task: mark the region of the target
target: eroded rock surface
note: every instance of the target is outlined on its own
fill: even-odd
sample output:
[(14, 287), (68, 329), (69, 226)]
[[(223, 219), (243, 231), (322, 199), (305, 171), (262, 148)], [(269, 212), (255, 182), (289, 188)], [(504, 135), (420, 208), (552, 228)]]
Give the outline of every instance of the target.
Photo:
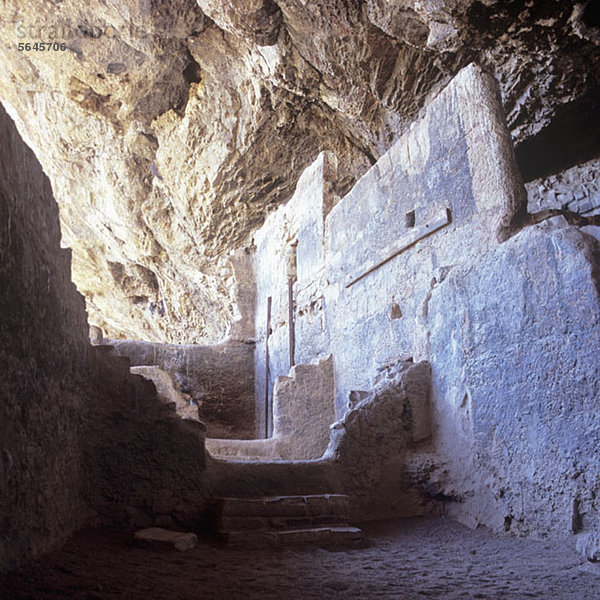
[[(426, 1), (306, 2), (299, 0), (214, 0), (56, 2), (33, 0), (26, 5), (12, 0), (0, 7), (0, 97), (45, 168), (61, 208), (63, 244), (74, 248), (73, 275), (78, 288), (86, 295), (91, 323), (101, 327), (107, 336), (181, 343), (213, 342), (223, 337), (237, 312), (233, 291), (237, 280), (226, 254), (245, 240), (275, 206), (290, 196), (299, 174), (323, 149), (335, 152), (340, 162), (340, 196), (399, 137), (429, 97), (440, 90), (463, 65), (475, 58), (489, 66), (499, 79), (513, 137), (519, 143), (533, 139), (570, 107), (585, 107), (581, 114), (594, 114), (597, 98), (598, 29), (592, 9), (584, 3), (457, 0)], [(18, 51), (17, 43), (65, 42), (66, 51)]]

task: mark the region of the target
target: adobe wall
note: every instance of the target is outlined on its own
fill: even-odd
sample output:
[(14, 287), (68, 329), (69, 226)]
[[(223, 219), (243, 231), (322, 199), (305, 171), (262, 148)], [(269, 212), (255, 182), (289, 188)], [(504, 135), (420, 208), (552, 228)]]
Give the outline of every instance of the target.
[[(269, 388), (269, 403), (272, 408), (272, 388), (278, 376), (287, 376), (290, 369), (289, 328), (289, 304), (288, 283), (289, 277), (294, 281), (296, 342), (295, 347), (295, 364), (309, 363), (313, 359), (327, 357), (328, 337), (322, 314), (323, 306), (318, 307), (321, 313), (315, 314), (315, 306), (304, 306), (302, 298), (317, 282), (325, 267), (325, 249), (323, 243), (325, 217), (336, 199), (333, 193), (331, 183), (337, 178), (337, 163), (334, 154), (323, 152), (303, 174), (298, 182), (294, 196), (283, 206), (268, 217), (264, 225), (255, 235), (254, 273), (256, 285), (255, 340), (255, 384), (257, 437), (265, 437), (265, 393)], [(269, 343), (269, 377), (267, 383), (266, 353), (268, 297), (272, 298)], [(272, 433), (273, 424), (270, 420), (268, 433)]]
[(429, 106), (420, 120), (365, 174), (341, 201), (330, 194), (336, 174), (334, 156), (324, 152), (299, 180), (293, 199), (271, 216), (255, 237), (256, 251), (257, 313), (256, 392), (264, 394), (265, 337), (267, 296), (272, 296), (272, 332), (269, 340), (271, 381), (289, 371), (287, 267), (288, 256), (297, 247), (294, 292), (296, 352), (297, 363), (334, 353), (337, 415), (342, 416), (348, 409), (349, 391), (370, 389), (380, 368), (404, 358), (424, 359), (428, 357), (425, 321), (428, 297), (434, 280), (442, 278), (450, 269), (499, 244), (508, 234), (514, 216), (524, 209), (526, 199), (494, 81), (474, 65), (464, 69)]
[(83, 417), (88, 400), (80, 393), (79, 374), (86, 370), (87, 328), (84, 301), (70, 281), (70, 251), (61, 249), (57, 205), (53, 200), (50, 185), (33, 155), (21, 140), (11, 120), (0, 106), (0, 302), (0, 363), (2, 370), (0, 381), (0, 569), (14, 565), (27, 556), (39, 554), (83, 524), (91, 512), (82, 502), (82, 483), (85, 477), (82, 437)]
[(58, 211), (49, 183), (32, 152), (25, 146), (7, 113), (0, 107), (0, 340), (0, 554), (0, 572), (10, 569), (62, 542), (77, 529), (88, 523), (150, 524), (160, 518), (163, 522), (184, 521), (200, 511), (205, 498), (204, 481), (205, 458), (202, 427), (167, 416), (156, 398), (154, 388), (142, 378), (129, 375), (129, 362), (106, 354), (103, 349), (90, 347), (84, 300), (70, 280), (70, 250), (61, 249)]
[(598, 241), (559, 217), (524, 230), (494, 250), (454, 270), (432, 292), (429, 307), (428, 326), (433, 382), (433, 398), (438, 426), (436, 448), (441, 459), (438, 473), (431, 477), (432, 489), (446, 497), (445, 511), (471, 526), (482, 523), (497, 530), (540, 535), (577, 533), (599, 527), (600, 501), (596, 494), (600, 486), (600, 416), (598, 412), (600, 389), (600, 246)]
[(213, 438), (246, 439), (254, 437), (255, 429), (254, 368), (254, 344), (248, 341), (237, 341), (233, 340), (212, 346), (162, 344), (157, 343), (127, 340), (108, 340), (107, 343), (113, 346), (118, 355), (129, 358), (133, 366), (158, 366), (168, 372), (174, 377), (183, 393), (190, 395), (197, 404), (200, 421), (206, 425), (207, 436)]
[[(572, 227), (563, 218), (519, 230), (527, 221), (527, 197), (515, 159), (495, 81), (474, 64), (464, 69), (430, 104), (411, 128), (334, 207), (329, 195), (335, 171), (323, 169), (326, 154), (304, 173), (291, 200), (268, 220), (256, 237), (258, 275), (257, 309), (262, 312), (266, 297), (272, 295), (277, 317), (269, 344), (271, 377), (288, 374), (287, 297), (282, 256), (292, 244), (297, 244), (297, 280), (294, 285), (296, 362), (306, 362), (333, 353), (337, 419), (343, 419), (361, 393), (374, 389), (380, 373), (402, 360), (426, 361), (432, 366), (432, 441), (402, 464), (420, 474), (431, 496), (443, 500), (443, 510), (470, 525), (485, 524), (497, 530), (560, 535), (591, 527), (598, 509), (593, 490), (597, 487), (599, 418), (593, 405), (600, 396), (600, 368), (592, 357), (600, 355), (600, 306), (598, 302), (598, 227)], [(258, 337), (257, 371), (264, 367), (264, 338)], [(312, 223), (308, 254), (302, 254), (305, 224)], [(277, 284), (266, 289), (268, 271), (273, 273)], [(311, 267), (300, 276), (304, 259)]]
[(525, 194), (517, 167), (494, 80), (472, 64), (463, 70), (428, 106), (425, 113), (332, 210), (326, 221), (325, 243), (329, 285), (323, 289), (330, 340), (330, 351), (334, 353), (338, 412), (344, 413), (349, 390), (369, 390), (378, 369), (391, 362), (411, 357), (416, 361), (429, 359), (427, 321), (428, 302), (432, 287), (450, 270), (497, 246), (507, 235), (514, 216), (524, 207)]

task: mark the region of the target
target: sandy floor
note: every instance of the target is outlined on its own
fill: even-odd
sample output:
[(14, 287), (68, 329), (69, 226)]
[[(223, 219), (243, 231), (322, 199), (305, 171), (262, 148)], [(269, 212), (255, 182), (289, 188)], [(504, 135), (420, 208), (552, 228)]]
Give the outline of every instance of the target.
[(62, 550), (47, 556), (32, 566), (6, 576), (0, 584), (0, 599), (134, 600), (283, 599), (417, 599), (421, 598), (454, 599), (518, 599), (535, 598), (567, 600), (600, 600), (600, 577), (579, 571), (580, 557), (564, 544), (494, 536), (486, 530), (471, 531), (454, 522), (438, 519), (412, 519), (374, 524), (364, 529), (370, 544), (366, 548), (334, 551), (315, 548), (275, 550), (234, 551), (205, 539), (189, 553), (159, 552), (129, 546), (122, 535), (93, 532), (78, 535)]

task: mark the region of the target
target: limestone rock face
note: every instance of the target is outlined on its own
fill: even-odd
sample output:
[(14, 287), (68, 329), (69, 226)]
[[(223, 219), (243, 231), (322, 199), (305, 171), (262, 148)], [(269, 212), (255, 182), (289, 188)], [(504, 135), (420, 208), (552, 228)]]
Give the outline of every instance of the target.
[[(159, 0), (96, 0), (92, 2), (31, 0), (26, 7), (14, 0), (0, 6), (0, 98), (48, 174), (61, 209), (63, 244), (73, 248), (73, 279), (86, 298), (91, 322), (109, 336), (178, 343), (213, 342), (227, 334), (237, 311), (233, 292), (237, 279), (227, 253), (242, 245), (275, 206), (290, 196), (300, 172), (323, 150), (333, 151), (339, 159), (338, 195), (342, 195), (407, 127), (430, 95), (437, 93), (464, 64), (477, 58), (498, 76), (513, 136), (519, 144), (538, 134), (564, 107), (592, 101), (597, 85), (593, 70), (600, 54), (597, 30), (584, 3), (562, 2), (533, 3), (466, 0), (327, 1), (277, 0)], [(65, 51), (32, 49), (39, 42), (65, 43)], [(17, 43), (32, 43), (30, 51), (18, 51)]]
[(221, 29), (242, 37), (261, 46), (270, 46), (276, 43), (281, 25), (281, 12), (274, 0), (196, 0), (206, 16), (210, 17)]

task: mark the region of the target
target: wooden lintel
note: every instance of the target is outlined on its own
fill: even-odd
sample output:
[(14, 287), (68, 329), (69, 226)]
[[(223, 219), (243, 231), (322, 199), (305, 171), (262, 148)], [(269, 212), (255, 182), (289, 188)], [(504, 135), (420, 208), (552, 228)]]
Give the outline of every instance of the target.
[(364, 264), (359, 268), (354, 271), (345, 287), (348, 288), (398, 255), (414, 245), (421, 240), (451, 223), (451, 212), (449, 208), (446, 208), (437, 216), (422, 225), (413, 227), (399, 239), (379, 254), (379, 257)]

